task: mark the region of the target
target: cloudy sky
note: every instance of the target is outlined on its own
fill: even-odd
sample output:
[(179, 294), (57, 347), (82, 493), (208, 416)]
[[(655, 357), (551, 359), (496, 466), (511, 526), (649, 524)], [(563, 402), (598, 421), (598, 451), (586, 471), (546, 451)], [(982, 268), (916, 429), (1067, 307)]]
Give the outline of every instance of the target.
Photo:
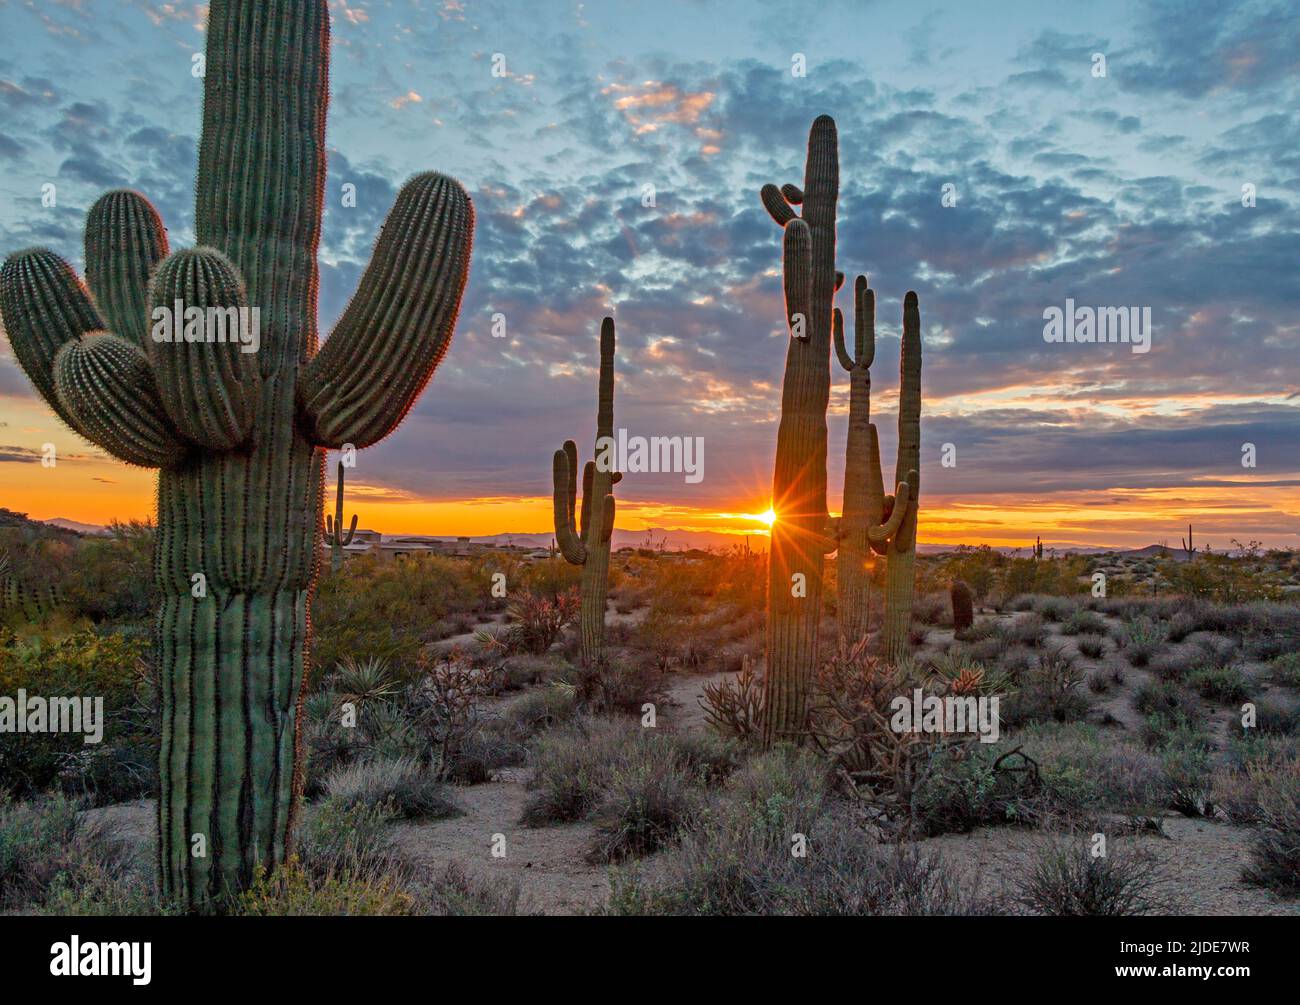
[[(479, 216), (471, 278), (452, 349), (401, 430), (361, 455), (348, 492), (363, 524), (390, 532), (480, 533), (548, 530), (551, 452), (570, 435), (589, 453), (594, 434), (596, 333), (604, 313), (618, 320), (616, 423), (633, 434), (703, 436), (706, 477), (631, 474), (620, 487), (620, 526), (745, 531), (768, 504), (784, 352), (778, 231), (757, 200), (763, 182), (801, 182), (807, 128), (818, 113), (834, 115), (840, 134), (839, 268), (869, 275), (880, 304), (873, 409), (892, 472), (901, 297), (919, 292), (925, 340), (922, 539), (933, 542), (1144, 544), (1177, 539), (1190, 520), (1199, 539), (1224, 548), (1232, 538), (1295, 546), (1300, 514), (1300, 20), (1289, 3), (1151, 2), (698, 2), (620, 3), (332, 0), (334, 52), (319, 321), (326, 334), (350, 296), (397, 188), (410, 173), (434, 167), (462, 179)], [(0, 0), (0, 253), (46, 244), (80, 266), (83, 214), (101, 190), (126, 186), (148, 193), (167, 220), (173, 248), (193, 242), (193, 184), (202, 82), (191, 75), (191, 56), (203, 48), (204, 4), (147, 0)], [(0, 339), (0, 506), (94, 522), (150, 513), (152, 476), (114, 463), (64, 429), (33, 394)], [(1044, 310), (1076, 304), (1151, 308), (1153, 348), (1044, 342)], [(831, 499), (841, 490), (847, 379), (833, 362)], [(60, 447), (56, 470), (37, 463), (44, 442)], [(341, 205), (347, 182), (357, 186), (356, 208)], [(56, 185), (57, 205), (41, 205), (45, 184)], [(505, 315), (506, 338), (492, 337), (495, 314)], [(1242, 467), (1244, 445), (1253, 444), (1256, 467)]]

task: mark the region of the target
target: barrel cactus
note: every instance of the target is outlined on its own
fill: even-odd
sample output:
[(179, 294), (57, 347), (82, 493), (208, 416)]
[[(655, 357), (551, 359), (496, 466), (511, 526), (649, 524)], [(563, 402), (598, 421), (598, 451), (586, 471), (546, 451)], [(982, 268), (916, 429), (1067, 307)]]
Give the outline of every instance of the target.
[(336, 471), (336, 506), (334, 515), (325, 514), (326, 529), (325, 540), (329, 544), (331, 553), (331, 572), (336, 573), (341, 569), (343, 558), (343, 549), (350, 545), (354, 539), (358, 518), (357, 514), (353, 513), (348, 531), (343, 531), (343, 509), (345, 482), (345, 467), (342, 461), (338, 461)]
[(973, 625), (974, 612), (972, 592), (963, 580), (953, 580), (950, 589), (950, 595), (954, 628), (957, 633), (968, 631)]
[[(326, 169), (325, 124), (328, 96), (329, 16), (327, 0), (212, 0), (209, 10), (194, 249), (169, 255), (167, 232), (149, 201), (134, 192), (109, 192), (91, 208), (85, 233), (88, 292), (69, 265), (48, 250), (13, 254), (0, 271), (0, 308), (18, 362), (55, 412), (73, 429), (128, 463), (159, 468), (155, 578), (162, 597), (155, 627), (155, 659), (162, 683), (158, 862), (163, 896), (206, 910), (285, 858), (291, 848), (303, 768), (299, 724), (310, 633), (309, 607), (318, 568), (325, 448), (373, 445), (397, 427), (429, 380), (450, 343), (469, 266), (474, 216), (469, 198), (457, 181), (436, 173), (418, 174), (402, 188), (355, 296), (322, 349), (316, 331), (319, 238)], [(158, 340), (156, 308), (227, 312), (247, 306), (261, 311), (256, 353), (230, 342)]]
[(611, 540), (615, 519), (615, 500), (610, 490), (623, 476), (614, 470), (613, 441), (613, 403), (616, 333), (613, 318), (605, 317), (601, 326), (596, 445), (596, 459), (587, 461), (583, 470), (583, 494), (579, 522), (575, 524), (577, 513), (577, 448), (574, 440), (567, 440), (553, 456), (553, 498), (556, 541), (565, 561), (581, 567), (580, 627), (581, 659), (584, 666), (596, 666), (603, 658), (605, 618), (608, 590), (608, 575)]

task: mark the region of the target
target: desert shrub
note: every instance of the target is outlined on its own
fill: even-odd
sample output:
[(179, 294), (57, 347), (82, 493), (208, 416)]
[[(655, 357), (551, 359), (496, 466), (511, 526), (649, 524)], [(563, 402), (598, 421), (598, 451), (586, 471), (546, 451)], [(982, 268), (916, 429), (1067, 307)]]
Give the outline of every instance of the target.
[(1128, 661), (1135, 667), (1144, 667), (1159, 650), (1166, 638), (1164, 630), (1160, 623), (1148, 617), (1143, 616), (1127, 620), (1116, 634), (1116, 640)]
[(409, 916), (416, 913), (416, 898), (405, 886), (405, 877), (340, 874), (314, 875), (294, 856), (269, 873), (261, 872), (249, 887), (237, 896), (230, 910), (233, 915), (247, 917), (298, 917)]
[[(80, 819), (81, 802), (57, 793), (20, 802), (0, 793), (0, 910), (72, 912), (80, 905), (97, 900), (102, 906), (106, 893), (128, 913), (140, 913), (127, 908), (127, 901), (147, 904), (153, 901), (148, 883), (140, 879), (134, 858), (127, 844), (103, 824)], [(98, 909), (88, 913), (105, 913)]]
[(1169, 641), (1176, 643), (1182, 642), (1197, 629), (1197, 621), (1194, 615), (1185, 611), (1179, 611), (1170, 618), (1167, 624), (1167, 637)]
[(597, 863), (611, 863), (651, 853), (674, 840), (679, 831), (690, 822), (699, 810), (699, 795), (692, 785), (686, 764), (671, 744), (652, 742), (636, 745), (636, 756), (627, 757), (613, 767), (602, 802), (596, 812), (597, 827), (588, 852), (588, 860)]
[(1035, 648), (1043, 643), (1048, 633), (1044, 625), (1042, 617), (1036, 613), (1018, 615), (1011, 627), (1010, 634), (1012, 641)]
[(111, 523), (108, 536), (83, 540), (73, 549), (59, 585), (61, 601), (71, 610), (96, 622), (142, 622), (150, 617), (156, 605), (157, 595), (153, 583), (153, 567), (155, 528), (151, 522)]
[(1271, 765), (1252, 765), (1247, 770), (1251, 791), (1248, 810), (1243, 814), (1254, 827), (1251, 850), (1251, 862), (1242, 876), (1249, 883), (1270, 888), (1287, 895), (1300, 894), (1300, 759), (1292, 760)]
[(438, 621), (477, 610), (490, 595), (488, 571), (473, 569), (467, 562), (441, 556), (421, 555), (388, 561), (364, 554), (348, 560), (338, 574), (322, 577), (312, 609), (313, 666), (332, 669), (350, 654), (363, 653), (388, 659), (400, 674), (413, 666), (424, 645), (441, 637), (433, 628)]
[(103, 698), (103, 734), (100, 743), (86, 743), (86, 734), (67, 731), (32, 733), (0, 732), (0, 784), (21, 798), (55, 788), (103, 803), (135, 798), (152, 792), (157, 784), (156, 745), (156, 690), (144, 658), (148, 648), (146, 640), (80, 631), (53, 641), (37, 639), (0, 646), (0, 695), (16, 696), (20, 687), (31, 698)]
[(1139, 685), (1133, 696), (1134, 707), (1143, 716), (1164, 715), (1189, 719), (1199, 719), (1199, 710), (1180, 687), (1170, 682), (1158, 682), (1146, 681)]
[(528, 785), (532, 793), (523, 811), (521, 822), (530, 827), (584, 819), (599, 804), (619, 762), (626, 758), (625, 748), (640, 739), (641, 727), (623, 723), (594, 720), (577, 720), (571, 723), (551, 729), (537, 737), (533, 752), (534, 774)]
[(1153, 658), (1149, 663), (1149, 667), (1152, 673), (1163, 681), (1181, 681), (1187, 676), (1189, 668), (1188, 658), (1180, 649), (1169, 652), (1163, 652)]
[(1099, 659), (1106, 653), (1105, 635), (1089, 633), (1079, 634), (1076, 640), (1076, 645), (1081, 655), (1091, 659)]
[(1169, 794), (1168, 806), (1185, 815), (1194, 817), (1212, 815), (1211, 789), (1213, 768), (1212, 764), (1213, 754), (1207, 737), (1202, 734), (1183, 731), (1170, 736), (1162, 746), (1160, 756)]
[(344, 807), (351, 807), (358, 804), (374, 807), (390, 805), (397, 816), (407, 819), (444, 819), (461, 813), (433, 773), (410, 757), (390, 759), (374, 759), (339, 768), (325, 780), (324, 789), (326, 795)]
[(672, 745), (688, 773), (703, 786), (713, 786), (723, 783), (744, 761), (744, 749), (741, 744), (732, 739), (707, 733), (684, 732), (671, 735)]
[(1234, 666), (1205, 667), (1194, 671), (1188, 678), (1187, 683), (1205, 699), (1224, 704), (1236, 704), (1250, 697), (1246, 679), (1240, 669)]
[(1160, 758), (1145, 750), (1108, 734), (1087, 722), (1033, 724), (1019, 732), (1014, 740), (1038, 763), (1044, 790), (1041, 802), (1044, 808), (1061, 813), (1076, 815), (1102, 811), (1141, 813), (1163, 808), (1168, 803), (1168, 787)]
[(1097, 694), (1103, 694), (1109, 691), (1113, 683), (1110, 673), (1103, 669), (1097, 669), (1090, 672), (1087, 677), (1087, 683), (1090, 690)]
[(1023, 767), (1019, 762), (1009, 759), (999, 766), (999, 754), (983, 744), (974, 742), (966, 744), (947, 744), (925, 748), (926, 758), (909, 793), (909, 808), (912, 827), (919, 835), (932, 836), (947, 833), (963, 833), (985, 824), (1027, 823), (1036, 818), (1034, 776), (1009, 769)]
[(952, 625), (952, 617), (949, 597), (941, 593), (929, 593), (915, 598), (912, 611), (913, 622), (921, 625), (934, 626)]
[(1088, 841), (1080, 839), (1055, 841), (1040, 849), (1029, 872), (1016, 882), (1015, 898), (1023, 906), (1036, 913), (1051, 916), (1101, 916), (1114, 917), (1167, 913), (1170, 904), (1162, 891), (1167, 881), (1151, 855), (1138, 851), (1127, 852), (1112, 849), (1104, 856), (1094, 856)]
[(414, 874), (411, 866), (398, 852), (389, 826), (397, 817), (391, 804), (369, 805), (359, 802), (349, 805), (327, 798), (306, 814), (298, 836), (297, 853), (300, 865), (313, 880), (324, 881), (331, 878), (369, 880), (392, 879), (397, 886), (406, 887)]
[(1064, 597), (1049, 596), (1040, 598), (1035, 604), (1034, 610), (1047, 622), (1058, 623), (1068, 623), (1078, 612), (1078, 606), (1076, 602)]
[(1018, 690), (1002, 703), (1001, 719), (1004, 726), (1017, 727), (1028, 723), (1045, 721), (1070, 722), (1082, 719), (1092, 707), (1088, 697), (1080, 687), (1084, 679), (1083, 673), (1062, 647), (1043, 649), (1039, 656), (1037, 666), (1021, 676)]
[(1248, 726), (1244, 724), (1240, 716), (1235, 716), (1229, 720), (1229, 736), (1237, 739), (1248, 740), (1252, 737), (1270, 737), (1283, 738), (1300, 736), (1300, 708), (1294, 707), (1275, 698), (1269, 697), (1254, 702), (1254, 722)]
[(579, 599), (576, 591), (569, 590), (551, 596), (524, 591), (511, 599), (507, 607), (509, 623), (505, 631), (495, 635), (485, 632), (480, 634), (480, 641), (491, 648), (500, 650), (507, 654), (522, 652), (538, 655), (546, 653), (559, 638), (566, 627), (574, 622), (578, 615)]
[(518, 914), (521, 891), (518, 881), (512, 879), (492, 881), (470, 873), (459, 863), (452, 861), (434, 882), (428, 893), (427, 913), (438, 916), (513, 916)]
[(1062, 634), (1076, 636), (1086, 633), (1100, 634), (1105, 632), (1105, 623), (1101, 617), (1090, 610), (1076, 608), (1071, 614), (1062, 621)]
[(1292, 652), (1276, 658), (1272, 661), (1269, 670), (1272, 679), (1279, 685), (1295, 689), (1300, 689), (1300, 652)]
[(524, 740), (564, 723), (571, 721), (578, 712), (578, 699), (576, 691), (571, 685), (556, 683), (527, 693), (515, 699), (506, 706), (502, 715), (515, 739)]

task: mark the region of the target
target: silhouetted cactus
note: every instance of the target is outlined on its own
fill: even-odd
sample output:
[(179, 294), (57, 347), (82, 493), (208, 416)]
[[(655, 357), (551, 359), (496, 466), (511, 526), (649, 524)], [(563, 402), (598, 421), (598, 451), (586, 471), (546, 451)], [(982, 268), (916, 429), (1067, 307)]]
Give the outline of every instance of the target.
[(954, 627), (956, 632), (960, 633), (970, 629), (973, 625), (974, 616), (973, 609), (973, 599), (969, 587), (962, 580), (956, 580), (951, 584), (950, 593)]
[(588, 461), (584, 467), (580, 524), (574, 525), (577, 514), (576, 479), (578, 460), (576, 443), (568, 439), (553, 457), (553, 498), (556, 541), (563, 556), (569, 563), (582, 566), (580, 617), (581, 660), (585, 666), (594, 666), (603, 658), (605, 609), (607, 600), (610, 543), (615, 520), (615, 501), (610, 489), (622, 478), (621, 474), (613, 471), (613, 403), (616, 333), (613, 318), (605, 317), (601, 326), (596, 447), (596, 456), (604, 462)]
[(896, 534), (906, 513), (910, 485), (901, 483), (895, 493), (905, 501), (901, 507), (893, 505), (894, 496), (884, 495), (876, 429), (870, 421), (871, 366), (875, 349), (875, 295), (864, 276), (858, 276), (854, 285), (855, 342), (852, 354), (846, 346), (843, 317), (838, 307), (833, 312), (834, 345), (841, 365), (850, 374), (850, 397), (842, 514), (838, 526), (837, 579), (840, 641), (849, 648), (867, 635), (870, 610), (870, 578), (866, 564), (873, 548), (883, 551), (891, 537)]
[(1037, 537), (1035, 543), (1031, 548), (1034, 559), (1037, 561), (1043, 559), (1043, 546), (1041, 541), (1041, 537)]
[(343, 509), (345, 478), (345, 466), (341, 460), (337, 463), (336, 474), (336, 506), (335, 515), (325, 514), (326, 530), (325, 539), (329, 543), (331, 552), (331, 572), (336, 573), (341, 569), (343, 558), (343, 549), (350, 545), (354, 539), (358, 518), (357, 514), (353, 513), (349, 529), (343, 532)]
[[(163, 895), (202, 909), (284, 859), (291, 845), (302, 772), (299, 721), (323, 499), (323, 447), (372, 445), (397, 427), (429, 379), (450, 343), (470, 260), (474, 211), (460, 184), (437, 173), (419, 174), (402, 188), (356, 294), (324, 347), (317, 351), (317, 255), (326, 169), (325, 122), (328, 97), (329, 14), (326, 0), (214, 0), (210, 5), (195, 227), (199, 247), (170, 256), (163, 223), (143, 195), (111, 192), (91, 207), (86, 230), (87, 273), (94, 302), (66, 262), (44, 249), (14, 254), (0, 271), (0, 309), (18, 361), (52, 409), (73, 428), (126, 462), (159, 467), (156, 579), (162, 595), (155, 635), (162, 701), (158, 859)], [(260, 310), (260, 347), (255, 355), (227, 342), (155, 342), (147, 306), (172, 308), (177, 298), (187, 307)]]
[(1189, 522), (1188, 529), (1188, 534), (1186, 538), (1182, 540), (1182, 547), (1189, 561), (1193, 560), (1196, 554), (1195, 550), (1192, 526)]

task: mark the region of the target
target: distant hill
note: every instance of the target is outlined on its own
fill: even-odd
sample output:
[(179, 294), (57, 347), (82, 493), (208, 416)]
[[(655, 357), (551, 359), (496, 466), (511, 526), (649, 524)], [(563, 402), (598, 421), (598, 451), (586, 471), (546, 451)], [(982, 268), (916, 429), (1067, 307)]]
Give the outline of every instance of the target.
[(45, 535), (67, 537), (81, 537), (81, 532), (71, 527), (31, 519), (25, 514), (0, 507), (0, 528), (16, 528), (37, 535)]
[(60, 528), (84, 535), (99, 536), (104, 536), (109, 534), (108, 528), (102, 526), (75, 521), (65, 518), (55, 518), (43, 521), (46, 525)]

